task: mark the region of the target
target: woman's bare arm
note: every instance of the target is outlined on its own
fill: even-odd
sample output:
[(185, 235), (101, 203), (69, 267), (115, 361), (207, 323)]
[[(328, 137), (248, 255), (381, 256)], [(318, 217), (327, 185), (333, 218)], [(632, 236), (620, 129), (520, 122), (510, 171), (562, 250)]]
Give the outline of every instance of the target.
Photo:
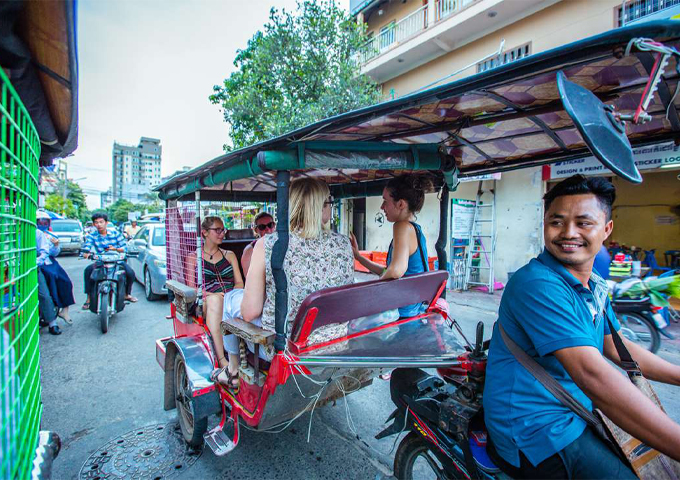
[(250, 265), (247, 276), (247, 280), (241, 307), (241, 315), (245, 321), (250, 322), (261, 316), (265, 299), (265, 264), (264, 239), (259, 239), (254, 247)]
[(408, 261), (410, 254), (410, 235), (413, 229), (409, 222), (400, 221), (393, 224), (393, 246), (391, 262), (380, 278), (385, 279), (397, 279), (403, 277), (408, 267)]
[(249, 244), (250, 245), (246, 246), (243, 252), (241, 259), (241, 267), (242, 265), (244, 275), (247, 277), (248, 271), (250, 264), (252, 256), (253, 251), (253, 247)]
[(240, 269), (236, 255), (231, 251), (226, 251), (226, 257), (232, 267), (234, 276), (234, 289), (244, 289), (244, 284), (243, 279), (241, 275)]
[(361, 254), (358, 248), (358, 244), (355, 237), (353, 233), (350, 232), (350, 241), (352, 249), (353, 257), (357, 261), (371, 272), (377, 275), (381, 275), (386, 268), (382, 265), (372, 261), (361, 255)]

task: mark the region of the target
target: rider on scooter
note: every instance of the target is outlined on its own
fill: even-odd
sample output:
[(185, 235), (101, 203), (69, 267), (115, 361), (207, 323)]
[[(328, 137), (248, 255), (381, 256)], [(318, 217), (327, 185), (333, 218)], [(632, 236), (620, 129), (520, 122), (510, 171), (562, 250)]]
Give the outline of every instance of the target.
[[(108, 223), (108, 218), (105, 213), (97, 212), (92, 215), (92, 219), (93, 223), (96, 228), (95, 232), (87, 236), (85, 244), (83, 248), (87, 253), (83, 254), (84, 258), (89, 258), (92, 253), (99, 255), (107, 251), (116, 251), (122, 253), (126, 253), (126, 245), (123, 237), (121, 233), (114, 229), (107, 229)], [(129, 265), (124, 264), (126, 281), (126, 295), (125, 300), (136, 303), (138, 299), (131, 295), (132, 286), (135, 279), (135, 273)], [(92, 286), (91, 276), (95, 266), (94, 262), (85, 269), (84, 274), (85, 292), (88, 298), (82, 308), (84, 310), (89, 309), (90, 301), (90, 293)]]

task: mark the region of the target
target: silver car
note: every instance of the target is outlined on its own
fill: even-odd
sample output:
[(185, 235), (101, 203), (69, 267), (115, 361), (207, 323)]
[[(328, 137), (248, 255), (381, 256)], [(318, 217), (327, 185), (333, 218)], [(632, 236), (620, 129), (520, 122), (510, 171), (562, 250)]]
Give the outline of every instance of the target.
[(146, 299), (150, 301), (156, 300), (162, 295), (167, 295), (166, 281), (167, 277), (166, 264), (165, 225), (161, 223), (150, 223), (143, 226), (128, 243), (128, 252), (139, 254), (134, 257), (128, 257), (127, 261), (135, 273), (136, 280), (140, 282), (144, 287)]
[(51, 232), (59, 238), (59, 246), (61, 250), (60, 254), (69, 253), (78, 253), (82, 246), (84, 238), (84, 232), (81, 222), (77, 220), (65, 219), (55, 219), (51, 221)]

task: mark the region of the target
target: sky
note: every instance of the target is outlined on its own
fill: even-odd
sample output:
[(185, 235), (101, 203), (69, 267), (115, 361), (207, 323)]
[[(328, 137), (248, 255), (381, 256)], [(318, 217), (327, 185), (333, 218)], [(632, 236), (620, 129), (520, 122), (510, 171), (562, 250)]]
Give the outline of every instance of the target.
[[(79, 147), (67, 160), (69, 177), (81, 185), (88, 197), (88, 208), (100, 207), (99, 193), (111, 187), (113, 141), (136, 146), (142, 136), (162, 139), (162, 175), (166, 176), (185, 166), (194, 167), (222, 154), (222, 145), (228, 142), (228, 127), (218, 106), (210, 104), (208, 99), (214, 85), (219, 84), (234, 71), (233, 61), (238, 50), (246, 47), (248, 41), (267, 21), (271, 7), (295, 10), (296, 0), (80, 0), (78, 4), (77, 35), (79, 74)], [(350, 0), (338, 0), (339, 5), (348, 10)]]

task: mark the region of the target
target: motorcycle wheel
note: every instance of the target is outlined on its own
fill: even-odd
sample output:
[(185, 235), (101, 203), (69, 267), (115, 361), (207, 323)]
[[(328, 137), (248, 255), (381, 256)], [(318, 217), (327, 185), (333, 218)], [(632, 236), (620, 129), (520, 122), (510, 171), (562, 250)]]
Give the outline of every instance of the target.
[(442, 464), (433, 452), (435, 446), (420, 435), (414, 432), (410, 432), (400, 443), (395, 455), (394, 466), (394, 476), (399, 480), (411, 480), (430, 479), (435, 478), (439, 480), (446, 480), (452, 478), (466, 478), (463, 476), (457, 477), (452, 477), (450, 473), (446, 471)]
[(196, 449), (200, 449), (204, 442), (203, 434), (207, 431), (207, 417), (196, 419), (194, 415), (193, 402), (189, 389), (188, 378), (186, 372), (186, 367), (183, 359), (180, 354), (176, 354), (174, 365), (174, 391), (178, 416), (179, 424), (183, 437), (188, 446)]
[(652, 321), (644, 316), (639, 314), (630, 312), (631, 313), (618, 313), (617, 317), (621, 325), (621, 332), (625, 338), (642, 346), (651, 352), (656, 353), (660, 346), (660, 336), (658, 331)]
[(105, 334), (108, 332), (109, 322), (109, 307), (108, 294), (99, 294), (99, 313), (100, 327), (103, 334)]

